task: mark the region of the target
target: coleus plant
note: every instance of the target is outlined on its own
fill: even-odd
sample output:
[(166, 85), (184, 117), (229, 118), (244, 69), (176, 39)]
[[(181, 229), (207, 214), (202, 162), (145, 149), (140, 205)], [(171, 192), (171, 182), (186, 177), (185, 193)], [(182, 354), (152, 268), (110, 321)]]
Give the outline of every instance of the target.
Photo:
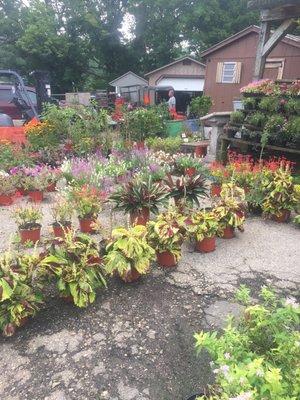
[(229, 227), (234, 229), (236, 228), (243, 232), (244, 228), (243, 229), (243, 225), (245, 218), (243, 211), (242, 211), (240, 202), (233, 197), (225, 197), (221, 198), (214, 210), (215, 213), (219, 222), (218, 234), (222, 235), (225, 229)]
[(0, 259), (0, 328), (5, 336), (12, 336), (15, 332), (16, 328), (21, 326), (28, 317), (33, 317), (40, 308), (43, 303), (42, 296), (38, 282), (37, 275), (37, 266), (40, 258), (35, 254), (31, 255), (24, 255), (15, 257), (11, 252), (5, 252)]
[(153, 249), (148, 243), (146, 239), (147, 234), (147, 230), (145, 226), (138, 225), (129, 229), (121, 228), (114, 229), (112, 232), (112, 238), (106, 248), (105, 265), (105, 269), (108, 274), (118, 273), (120, 277), (124, 276), (134, 268), (139, 274), (146, 274), (150, 267), (150, 262), (154, 259), (155, 253)]
[(263, 212), (267, 215), (273, 215), (280, 216), (282, 212), (288, 210), (292, 210), (296, 207), (298, 200), (296, 196), (294, 185), (289, 166), (278, 169), (274, 174), (272, 181), (267, 181), (264, 188), (266, 192), (266, 196), (262, 204)]
[(168, 251), (174, 255), (176, 262), (180, 259), (181, 255), (181, 246), (186, 234), (186, 217), (179, 213), (178, 212), (170, 210), (166, 212), (161, 214), (157, 217), (156, 221), (151, 221), (147, 224), (148, 232), (148, 241), (150, 245), (154, 248), (156, 252), (161, 253)]
[(58, 244), (53, 244), (48, 251), (48, 254), (44, 257), (40, 263), (40, 267), (44, 273), (53, 276), (57, 279), (57, 287), (61, 296), (67, 298), (71, 297), (75, 305), (79, 307), (85, 307), (94, 302), (96, 295), (96, 289), (100, 287), (106, 287), (106, 283), (103, 269), (96, 243), (87, 235), (81, 234), (76, 234), (74, 231), (66, 232), (63, 239), (57, 238)]
[(190, 222), (187, 226), (187, 231), (190, 237), (194, 238), (195, 240), (199, 242), (206, 238), (214, 237), (217, 233), (219, 228), (219, 223), (217, 214), (213, 210), (209, 211), (203, 210), (204, 211), (199, 211), (193, 214)]

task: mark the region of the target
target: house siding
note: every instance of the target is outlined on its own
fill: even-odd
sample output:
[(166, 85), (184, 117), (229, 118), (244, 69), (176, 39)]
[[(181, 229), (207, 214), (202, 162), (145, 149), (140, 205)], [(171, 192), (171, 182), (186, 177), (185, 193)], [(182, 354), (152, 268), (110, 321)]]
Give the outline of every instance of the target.
[[(240, 98), (240, 89), (252, 81), (254, 69), (258, 39), (258, 34), (251, 31), (248, 35), (238, 39), (206, 56), (204, 60), (206, 63), (206, 74), (204, 90), (205, 94), (212, 97), (214, 103), (211, 112), (223, 111), (233, 111), (233, 100)], [(283, 74), (283, 79), (295, 79), (300, 78), (300, 48), (288, 44), (281, 41), (267, 58), (285, 58), (285, 64)], [(219, 62), (225, 62), (228, 61), (242, 62), (241, 77), (240, 83), (234, 84), (230, 84), (216, 83), (217, 66)]]
[[(190, 65), (184, 65), (182, 60), (177, 63), (159, 70), (160, 71), (153, 72), (151, 75), (147, 75), (149, 82), (149, 86), (156, 86), (160, 78), (166, 75), (179, 76), (177, 77), (183, 76), (196, 77), (205, 76), (205, 67), (192, 61)], [(195, 86), (195, 92), (197, 89)]]

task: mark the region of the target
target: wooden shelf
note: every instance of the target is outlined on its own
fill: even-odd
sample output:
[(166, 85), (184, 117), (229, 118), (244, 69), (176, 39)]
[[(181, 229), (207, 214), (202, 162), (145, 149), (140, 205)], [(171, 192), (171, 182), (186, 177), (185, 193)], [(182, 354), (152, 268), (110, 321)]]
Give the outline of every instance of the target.
[[(226, 142), (226, 141), (229, 142), (238, 144), (247, 145), (255, 147), (262, 147), (261, 143), (259, 143), (248, 141), (242, 139), (234, 138), (230, 138), (226, 136), (220, 136), (220, 139)], [(300, 149), (296, 149), (284, 147), (275, 146), (271, 145), (267, 145), (263, 148), (270, 150), (285, 152), (294, 154), (299, 155), (300, 155)]]

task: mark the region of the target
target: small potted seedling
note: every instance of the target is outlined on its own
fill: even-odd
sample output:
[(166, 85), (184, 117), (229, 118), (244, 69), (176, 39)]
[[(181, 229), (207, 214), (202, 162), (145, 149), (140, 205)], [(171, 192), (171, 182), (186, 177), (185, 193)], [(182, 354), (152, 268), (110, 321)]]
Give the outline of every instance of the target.
[(66, 232), (70, 231), (72, 225), (71, 222), (73, 213), (73, 209), (71, 204), (65, 199), (61, 198), (52, 208), (52, 212), (54, 220), (52, 224), (54, 236), (63, 238), (64, 237)]
[(8, 206), (12, 204), (13, 204), (13, 196), (16, 190), (15, 188), (14, 181), (12, 176), (2, 171), (0, 171), (0, 206)]
[(17, 223), (22, 244), (25, 244), (27, 242), (35, 243), (40, 240), (41, 230), (41, 223), (42, 215), (41, 211), (37, 208), (33, 206), (25, 206), (17, 209), (14, 214), (14, 218), (16, 223)]

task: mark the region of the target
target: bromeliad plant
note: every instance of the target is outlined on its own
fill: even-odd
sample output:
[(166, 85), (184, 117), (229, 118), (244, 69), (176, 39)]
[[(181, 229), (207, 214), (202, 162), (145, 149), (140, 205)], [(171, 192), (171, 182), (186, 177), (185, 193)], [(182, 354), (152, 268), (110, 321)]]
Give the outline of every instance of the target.
[(293, 180), (290, 170), (289, 165), (286, 166), (279, 169), (275, 172), (272, 180), (270, 181), (267, 180), (264, 188), (266, 192), (266, 196), (262, 204), (262, 208), (265, 215), (271, 217), (275, 216), (280, 217), (285, 213), (290, 213), (290, 211), (294, 209), (298, 201), (296, 195), (294, 187)]
[(114, 229), (112, 232), (112, 238), (106, 247), (105, 266), (106, 272), (111, 275), (116, 272), (126, 283), (134, 280), (134, 275), (137, 279), (140, 275), (148, 273), (150, 266), (150, 262), (154, 259), (155, 253), (152, 247), (146, 241), (147, 230), (145, 226), (138, 225), (129, 229), (121, 228)]
[(35, 255), (25, 255), (16, 257), (8, 251), (0, 257), (0, 328), (5, 336), (12, 336), (15, 332), (17, 328), (24, 325), (29, 317), (33, 317), (40, 308), (43, 303), (39, 285), (37, 279), (37, 271), (36, 267), (40, 258)]
[(190, 176), (182, 176), (174, 180), (170, 174), (165, 181), (170, 190), (169, 197), (174, 199), (176, 205), (182, 208), (188, 206), (193, 207), (194, 204), (199, 207), (200, 205), (200, 198), (207, 197), (207, 189), (205, 179), (202, 175)]
[(48, 255), (40, 262), (40, 269), (46, 274), (53, 276), (57, 279), (57, 287), (61, 296), (67, 300), (72, 300), (75, 305), (79, 307), (85, 307), (94, 302), (96, 295), (96, 289), (100, 287), (106, 287), (106, 282), (104, 278), (102, 265), (96, 243), (88, 236), (84, 234), (77, 234), (72, 231), (68, 231), (65, 235), (63, 239), (58, 239), (58, 244), (53, 244), (48, 251)]
[(137, 174), (127, 183), (118, 188), (110, 197), (110, 199), (115, 205), (115, 210), (123, 211), (126, 213), (133, 213), (140, 212), (144, 209), (149, 210), (149, 212), (158, 213), (158, 206), (166, 203), (168, 194), (168, 191), (165, 185), (153, 181), (152, 177), (148, 174)]
[(175, 260), (177, 263), (181, 256), (181, 247), (186, 234), (186, 217), (179, 213), (178, 212), (170, 210), (157, 216), (156, 221), (150, 221), (147, 226), (148, 230), (148, 236), (147, 236), (149, 244), (153, 247), (158, 254), (168, 252), (172, 254), (175, 258)]
[(279, 300), (273, 292), (265, 287), (262, 288), (260, 296), (263, 302), (252, 303), (250, 297), (250, 290), (245, 287), (241, 287), (237, 294), (237, 299), (245, 306), (241, 318), (229, 317), (226, 328), (224, 328), (221, 334), (217, 332), (201, 332), (194, 335), (196, 342), (197, 351), (207, 350), (212, 358), (213, 371), (216, 376), (216, 384), (209, 388), (211, 396), (198, 398), (205, 400), (294, 400), (300, 399), (299, 370), (300, 348), (299, 344), (300, 340), (299, 326), (300, 320), (300, 308), (295, 299), (291, 298)]

